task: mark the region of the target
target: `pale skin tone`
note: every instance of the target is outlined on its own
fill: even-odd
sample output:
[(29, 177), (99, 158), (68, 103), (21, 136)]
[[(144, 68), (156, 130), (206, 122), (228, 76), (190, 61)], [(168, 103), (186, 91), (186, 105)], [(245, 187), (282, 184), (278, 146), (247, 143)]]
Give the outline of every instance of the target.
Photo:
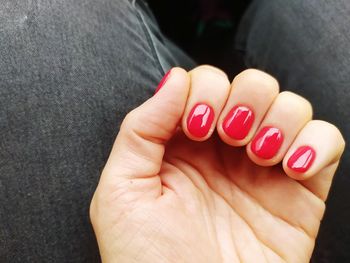
[[(307, 100), (290, 92), (279, 92), (279, 86), (276, 80), (267, 74), (256, 70), (247, 70), (238, 75), (231, 84), (225, 74), (215, 67), (202, 66), (187, 72), (179, 68), (173, 68), (163, 88), (151, 98), (126, 116), (112, 150), (91, 203), (90, 214), (103, 262), (177, 262), (297, 262), (309, 262), (324, 212), (326, 199), (345, 144), (342, 135), (336, 127), (329, 123), (312, 119), (312, 107)], [(244, 140), (235, 140), (227, 136), (223, 130), (222, 123), (227, 113), (235, 104), (243, 104), (251, 107), (255, 114), (255, 120), (249, 133)], [(273, 125), (282, 130), (285, 139), (277, 154), (269, 160), (259, 158), (251, 151), (250, 144), (258, 130), (267, 125)], [(209, 133), (204, 138), (197, 138), (188, 131), (186, 123), (187, 117), (193, 106), (203, 101), (214, 108), (215, 116)], [(288, 159), (298, 147), (305, 145), (312, 146), (317, 155), (311, 167), (305, 173), (295, 172), (287, 166)]]

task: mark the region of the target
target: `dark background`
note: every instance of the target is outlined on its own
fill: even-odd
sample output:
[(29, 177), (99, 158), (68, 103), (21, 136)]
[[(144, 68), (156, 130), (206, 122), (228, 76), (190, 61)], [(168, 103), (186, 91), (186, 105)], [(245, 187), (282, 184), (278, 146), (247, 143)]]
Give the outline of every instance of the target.
[[(251, 1), (237, 0), (153, 0), (148, 0), (150, 6), (153, 10), (163, 32), (166, 35), (183, 49), (200, 64), (211, 64), (223, 69), (229, 76), (233, 76), (244, 69), (242, 55), (233, 49), (233, 42), (235, 33), (241, 17), (247, 7)], [(335, 262), (344, 263), (350, 262), (350, 181), (347, 175), (347, 170), (348, 164), (344, 157), (341, 172), (341, 176), (336, 177), (327, 204), (327, 209), (322, 224), (313, 257), (311, 262), (331, 263)], [(349, 133), (344, 136), (349, 139)]]
[(234, 76), (244, 68), (241, 54), (237, 52), (232, 48), (235, 34), (237, 27), (246, 7), (249, 5), (250, 1), (214, 0), (148, 0), (149, 4), (155, 15), (159, 23), (162, 32), (189, 54), (199, 64), (210, 64), (215, 65), (224, 70), (230, 76)]

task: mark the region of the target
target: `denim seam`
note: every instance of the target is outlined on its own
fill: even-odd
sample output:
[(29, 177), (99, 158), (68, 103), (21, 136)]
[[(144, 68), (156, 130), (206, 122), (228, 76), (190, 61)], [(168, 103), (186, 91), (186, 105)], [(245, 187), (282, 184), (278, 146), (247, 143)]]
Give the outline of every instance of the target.
[(161, 64), (159, 56), (157, 52), (152, 38), (152, 34), (150, 31), (149, 27), (148, 27), (146, 22), (142, 13), (137, 7), (137, 5), (139, 5), (136, 0), (132, 0), (131, 3), (135, 11), (137, 19), (138, 19), (145, 35), (146, 39), (151, 50), (152, 55), (155, 61), (155, 63), (158, 68), (161, 75), (165, 75), (165, 71)]

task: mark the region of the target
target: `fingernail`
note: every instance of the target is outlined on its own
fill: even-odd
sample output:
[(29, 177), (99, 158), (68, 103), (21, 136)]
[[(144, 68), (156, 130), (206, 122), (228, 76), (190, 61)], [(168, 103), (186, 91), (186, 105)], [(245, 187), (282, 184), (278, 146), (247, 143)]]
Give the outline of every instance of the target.
[(194, 106), (189, 115), (187, 119), (187, 127), (189, 132), (195, 137), (200, 138), (205, 137), (208, 133), (212, 125), (214, 118), (214, 111), (209, 105), (201, 103), (199, 103)]
[(235, 106), (228, 114), (225, 118), (223, 124), (223, 129), (226, 134), (230, 137), (236, 140), (241, 140), (245, 138), (248, 134), (251, 128), (254, 121), (254, 113), (248, 107), (244, 106)]
[(316, 155), (316, 153), (314, 149), (309, 146), (302, 146), (297, 149), (289, 159), (287, 163), (287, 166), (291, 169), (296, 172), (303, 173), (307, 171), (311, 166), (315, 159)]
[(155, 91), (155, 94), (163, 87), (169, 78), (170, 76), (171, 70), (169, 70), (164, 76), (157, 87)]
[(272, 127), (263, 127), (258, 133), (253, 140), (251, 145), (251, 149), (254, 154), (259, 157), (263, 159), (270, 159), (274, 157), (276, 155), (280, 148), (283, 142), (283, 137), (282, 133), (278, 128)]

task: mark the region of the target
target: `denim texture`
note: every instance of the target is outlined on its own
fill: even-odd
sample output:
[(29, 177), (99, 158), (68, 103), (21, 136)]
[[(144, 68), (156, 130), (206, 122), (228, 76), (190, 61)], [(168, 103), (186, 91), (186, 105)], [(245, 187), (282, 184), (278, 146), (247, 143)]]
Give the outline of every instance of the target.
[[(0, 201), (0, 262), (97, 262), (100, 258), (89, 220), (88, 207), (102, 168), (109, 154), (120, 124), (126, 113), (152, 95), (164, 72), (172, 65), (191, 63), (191, 59), (179, 62), (176, 57), (185, 57), (180, 50), (170, 52), (164, 45), (168, 40), (161, 36), (145, 7), (134, 1), (120, 0), (76, 0), (72, 1), (52, 0), (0, 0), (0, 7)], [(179, 55), (174, 57), (171, 52)]]

